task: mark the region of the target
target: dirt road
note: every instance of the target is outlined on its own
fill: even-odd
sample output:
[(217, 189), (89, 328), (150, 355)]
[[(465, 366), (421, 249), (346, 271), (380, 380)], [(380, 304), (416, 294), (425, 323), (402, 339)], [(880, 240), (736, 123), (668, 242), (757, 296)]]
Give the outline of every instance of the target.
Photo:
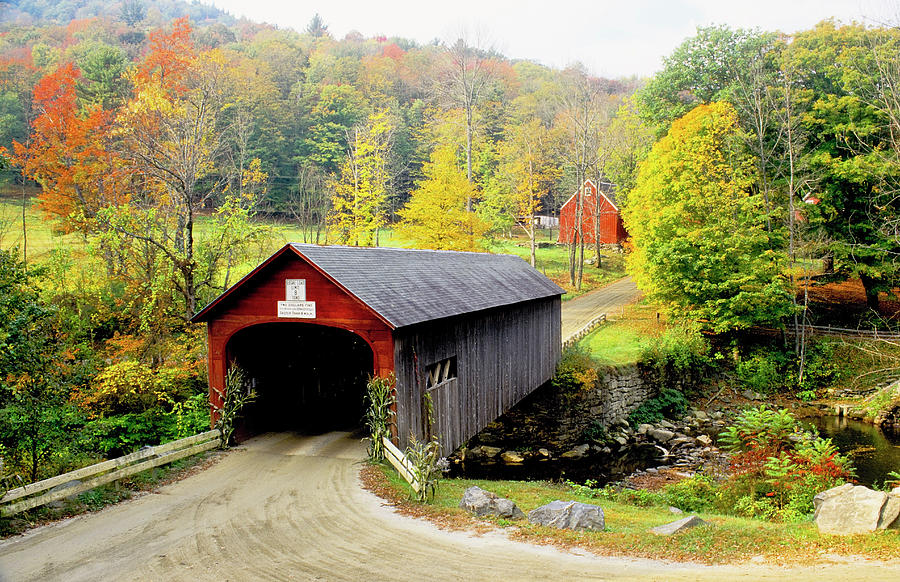
[[(735, 580), (818, 579), (822, 570), (782, 571), (764, 566), (714, 567), (579, 555), (507, 540), (501, 532), (476, 537), (465, 532), (444, 532), (424, 521), (399, 516), (358, 485), (358, 471), (365, 451), (358, 439), (342, 432), (309, 437), (281, 434), (262, 435), (231, 452), (211, 468), (145, 496), (103, 510), (44, 527), (0, 543), (0, 580), (5, 582), (107, 580), (149, 581), (350, 580)], [(862, 566), (857, 563), (828, 565), (828, 575), (839, 579), (898, 580), (900, 561), (896, 565)]]
[(604, 287), (562, 304), (562, 337), (564, 341), (583, 327), (592, 319), (600, 314), (605, 313), (612, 319), (622, 311), (622, 307), (634, 301), (641, 295), (631, 277), (626, 277)]

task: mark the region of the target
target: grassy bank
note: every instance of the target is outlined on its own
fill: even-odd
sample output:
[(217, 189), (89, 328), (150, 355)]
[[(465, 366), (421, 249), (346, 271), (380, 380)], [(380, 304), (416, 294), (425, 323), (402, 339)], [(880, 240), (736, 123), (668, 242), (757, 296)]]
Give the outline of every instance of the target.
[[(486, 527), (509, 528), (511, 537), (533, 543), (582, 548), (598, 554), (638, 557), (716, 564), (740, 562), (759, 557), (769, 562), (789, 564), (817, 562), (823, 555), (858, 556), (876, 560), (895, 559), (900, 553), (900, 531), (889, 531), (857, 536), (820, 535), (813, 523), (776, 524), (758, 520), (702, 513), (697, 514), (710, 525), (694, 528), (675, 536), (657, 536), (647, 533), (650, 528), (679, 519), (663, 506), (644, 507), (591, 497), (565, 485), (541, 482), (497, 481), (450, 479), (441, 481), (432, 504), (422, 505), (411, 502), (409, 486), (389, 467), (376, 466), (363, 469), (363, 479), (366, 486), (407, 514), (429, 519), (439, 525), (456, 529), (477, 529)], [(605, 512), (606, 532), (575, 532), (537, 526), (524, 521), (512, 522), (501, 519), (479, 519), (457, 507), (464, 490), (474, 485), (511, 499), (525, 512), (557, 499), (571, 500), (600, 505)]]
[(585, 349), (599, 365), (623, 365), (636, 363), (645, 349), (665, 330), (665, 319), (657, 316), (657, 308), (652, 305), (640, 303), (626, 306), (622, 317), (601, 325), (580, 341), (579, 345)]

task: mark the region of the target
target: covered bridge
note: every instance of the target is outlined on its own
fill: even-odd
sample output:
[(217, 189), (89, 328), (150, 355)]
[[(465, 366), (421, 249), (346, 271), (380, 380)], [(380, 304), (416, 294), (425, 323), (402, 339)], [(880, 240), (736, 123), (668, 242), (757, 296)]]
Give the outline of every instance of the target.
[(620, 244), (628, 237), (615, 196), (615, 185), (602, 181), (599, 188), (590, 180), (586, 180), (581, 188), (564, 203), (560, 210), (560, 217), (558, 242), (569, 244), (576, 241), (577, 205), (580, 196), (583, 205), (581, 235), (586, 244), (593, 244), (599, 239), (600, 244)]
[(217, 389), (223, 391), (228, 364), (237, 361), (260, 396), (245, 413), (248, 431), (345, 429), (358, 426), (364, 409), (364, 393), (367, 376), (395, 374), (397, 380), (396, 435), (403, 446), (411, 433), (424, 438), (428, 430), (428, 407), (434, 407), (431, 433), (439, 437), (446, 452), (456, 448), (551, 377), (560, 356), (560, 296), (564, 291), (516, 256), (460, 252), (288, 244), (198, 313), (192, 321), (208, 323), (208, 357), (211, 406), (220, 405)]

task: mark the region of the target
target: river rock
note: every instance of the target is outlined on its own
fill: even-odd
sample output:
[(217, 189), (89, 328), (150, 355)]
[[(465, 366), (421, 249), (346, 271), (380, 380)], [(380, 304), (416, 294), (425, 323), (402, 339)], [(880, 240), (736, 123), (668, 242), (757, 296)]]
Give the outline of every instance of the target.
[(882, 509), (877, 528), (880, 529), (900, 529), (900, 495), (895, 495), (891, 492), (887, 497), (884, 508)]
[(549, 450), (545, 448), (539, 448), (538, 450), (538, 454), (542, 457), (546, 458), (550, 458), (551, 454)]
[(521, 519), (525, 517), (524, 513), (517, 507), (515, 503), (508, 499), (500, 497), (492, 492), (486, 491), (476, 486), (467, 489), (464, 493), (459, 506), (460, 507), (481, 517), (489, 515), (495, 515), (503, 518), (512, 519)]
[(875, 491), (863, 486), (855, 486), (851, 484), (846, 484), (818, 494), (814, 499), (816, 510), (814, 520), (820, 532), (839, 535), (867, 533), (892, 526), (900, 512), (900, 505), (893, 502), (888, 503), (889, 497), (896, 497), (885, 492)]
[(590, 447), (588, 444), (583, 444), (577, 446), (570, 450), (563, 453), (560, 457), (570, 459), (580, 459), (586, 454)]
[(645, 423), (639, 425), (637, 430), (637, 434), (643, 435), (648, 433), (651, 430), (655, 427), (651, 424)]
[(605, 529), (604, 514), (602, 508), (598, 506), (572, 501), (555, 500), (550, 503), (532, 510), (528, 515), (528, 520), (533, 523), (560, 529), (601, 531)]
[(658, 428), (654, 428), (649, 430), (647, 434), (652, 438), (658, 442), (664, 443), (672, 439), (675, 435), (673, 431)]
[(501, 459), (504, 463), (509, 464), (520, 464), (524, 462), (524, 456), (516, 451), (506, 451), (501, 454)]
[(698, 436), (697, 435), (696, 439), (700, 444), (706, 447), (710, 446), (712, 444), (712, 440), (711, 437), (705, 434), (702, 434)]
[(696, 516), (690, 516), (685, 518), (649, 529), (649, 531), (655, 535), (672, 535), (693, 527), (706, 524), (706, 522)]

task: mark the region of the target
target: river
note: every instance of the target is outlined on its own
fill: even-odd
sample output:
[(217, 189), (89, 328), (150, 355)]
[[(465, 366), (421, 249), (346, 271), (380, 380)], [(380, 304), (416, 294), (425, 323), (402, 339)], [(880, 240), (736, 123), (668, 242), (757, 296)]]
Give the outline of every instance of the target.
[(900, 472), (900, 436), (886, 434), (874, 425), (838, 416), (823, 416), (803, 419), (804, 424), (817, 429), (822, 437), (830, 438), (839, 451), (850, 456), (856, 468), (859, 484), (870, 486), (874, 484), (881, 485), (887, 478), (887, 473), (891, 471)]

